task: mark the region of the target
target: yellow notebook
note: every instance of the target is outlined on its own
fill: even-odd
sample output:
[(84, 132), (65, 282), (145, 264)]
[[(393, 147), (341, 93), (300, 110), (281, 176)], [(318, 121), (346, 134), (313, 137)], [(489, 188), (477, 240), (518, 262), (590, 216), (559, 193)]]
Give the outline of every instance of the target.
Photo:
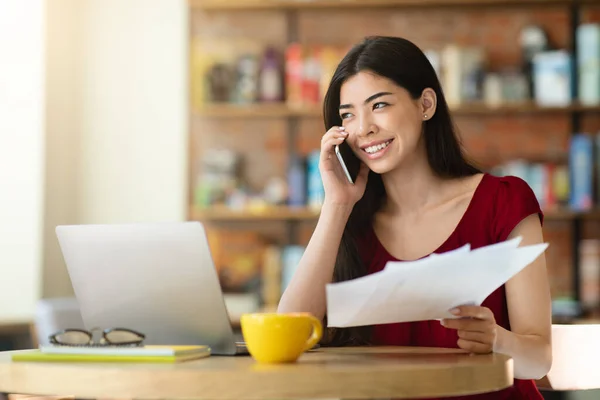
[(208, 346), (194, 345), (156, 345), (134, 346), (129, 347), (125, 346), (100, 346), (96, 347), (76, 346), (50, 345), (41, 345), (39, 348), (42, 353), (57, 354), (74, 354), (97, 355), (156, 356), (179, 356), (200, 353), (204, 353), (211, 350)]
[[(172, 350), (172, 354), (164, 354), (166, 349), (162, 345), (161, 354), (157, 354), (156, 349), (149, 349), (145, 354), (140, 351), (136, 354), (132, 353), (133, 348), (121, 349), (110, 348), (110, 351), (100, 352), (98, 348), (81, 348), (76, 352), (45, 352), (39, 349), (18, 352), (12, 355), (12, 361), (19, 362), (102, 362), (129, 363), (173, 363), (186, 361), (203, 358), (210, 356), (210, 348), (207, 346), (198, 346), (203, 348), (193, 351), (182, 351)], [(165, 346), (168, 347), (176, 347), (174, 346)]]

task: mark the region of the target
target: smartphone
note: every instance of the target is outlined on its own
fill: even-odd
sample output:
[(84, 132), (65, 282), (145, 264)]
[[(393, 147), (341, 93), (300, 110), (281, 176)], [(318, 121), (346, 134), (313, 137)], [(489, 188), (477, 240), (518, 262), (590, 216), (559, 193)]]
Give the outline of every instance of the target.
[(360, 168), (360, 161), (354, 153), (348, 144), (345, 141), (335, 146), (335, 152), (338, 159), (347, 178), (350, 183), (354, 184), (358, 175)]

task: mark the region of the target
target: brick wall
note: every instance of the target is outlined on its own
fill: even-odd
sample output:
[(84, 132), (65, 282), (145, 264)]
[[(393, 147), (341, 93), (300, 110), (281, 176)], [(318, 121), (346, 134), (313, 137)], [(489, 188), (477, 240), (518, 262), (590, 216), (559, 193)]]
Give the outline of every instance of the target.
[[(490, 67), (495, 70), (519, 66), (520, 58), (518, 39), (521, 28), (529, 24), (538, 24), (546, 30), (553, 45), (559, 47), (569, 47), (569, 13), (566, 7), (548, 6), (527, 8), (440, 9), (364, 10), (308, 10), (299, 12), (297, 20), (299, 42), (310, 44), (347, 44), (359, 41), (366, 35), (378, 34), (404, 36), (423, 48), (439, 49), (449, 42), (485, 46), (489, 56)], [(570, 133), (569, 114), (531, 114), (514, 116), (498, 115), (461, 116), (456, 118), (467, 152), (476, 161), (486, 166), (516, 157), (526, 157), (538, 160), (564, 158)], [(219, 144), (233, 147), (247, 154), (248, 164), (247, 172), (250, 182), (258, 187), (274, 174), (281, 176), (285, 174), (287, 138), (285, 134), (286, 121), (277, 119), (211, 120), (195, 117), (192, 121), (192, 155), (197, 155), (205, 147)], [(236, 12), (194, 12), (192, 20), (192, 35), (203, 37), (249, 38), (284, 49), (287, 36), (286, 13), (275, 11)], [(545, 237), (552, 244), (546, 254), (550, 273), (553, 296), (569, 295), (571, 288), (571, 225), (569, 221), (547, 220), (544, 230)], [(321, 121), (310, 117), (301, 121), (297, 145), (297, 150), (303, 154), (318, 147), (323, 130)], [(593, 132), (600, 131), (600, 115), (586, 115), (583, 119), (582, 129)], [(600, 7), (586, 7), (582, 16), (583, 21), (600, 21)], [(585, 223), (585, 237), (600, 237), (600, 222)], [(275, 226), (271, 223), (264, 226), (273, 238), (285, 232), (283, 224)], [(307, 239), (314, 224), (308, 223), (301, 229), (303, 241)]]

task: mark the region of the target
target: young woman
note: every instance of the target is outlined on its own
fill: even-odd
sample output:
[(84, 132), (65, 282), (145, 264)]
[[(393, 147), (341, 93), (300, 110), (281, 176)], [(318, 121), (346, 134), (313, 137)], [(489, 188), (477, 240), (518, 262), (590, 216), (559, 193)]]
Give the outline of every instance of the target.
[[(372, 37), (357, 45), (344, 57), (334, 74), (324, 101), (324, 116), (327, 131), (322, 138), (320, 167), (325, 191), (325, 200), (318, 223), (296, 272), (280, 301), (279, 312), (310, 312), (319, 318), (326, 318), (325, 287), (327, 283), (352, 279), (379, 271), (391, 260), (413, 260), (458, 248), (468, 243), (475, 248), (522, 236), (522, 245), (541, 243), (543, 215), (532, 191), (524, 181), (515, 177), (497, 177), (481, 172), (465, 160), (435, 71), (419, 48), (407, 40), (390, 37)], [(477, 397), (495, 399), (543, 399), (532, 380), (544, 377), (551, 365), (551, 304), (545, 261), (543, 255), (487, 298), (481, 306), (462, 306), (452, 312), (462, 318), (332, 330), (326, 339), (329, 345), (385, 345), (458, 347), (474, 353), (498, 352), (511, 356), (514, 361), (515, 384), (507, 390)], [(361, 162), (361, 169), (354, 185), (348, 182), (334, 153), (334, 146), (346, 141)]]

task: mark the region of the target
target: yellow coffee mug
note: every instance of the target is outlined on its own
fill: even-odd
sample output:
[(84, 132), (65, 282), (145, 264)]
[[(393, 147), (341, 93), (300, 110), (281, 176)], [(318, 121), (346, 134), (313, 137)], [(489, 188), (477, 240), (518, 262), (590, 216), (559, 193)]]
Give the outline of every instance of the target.
[(245, 343), (251, 356), (257, 361), (263, 363), (288, 363), (296, 361), (300, 355), (314, 347), (322, 337), (322, 324), (318, 319), (309, 313), (253, 313), (241, 315), (241, 328)]

